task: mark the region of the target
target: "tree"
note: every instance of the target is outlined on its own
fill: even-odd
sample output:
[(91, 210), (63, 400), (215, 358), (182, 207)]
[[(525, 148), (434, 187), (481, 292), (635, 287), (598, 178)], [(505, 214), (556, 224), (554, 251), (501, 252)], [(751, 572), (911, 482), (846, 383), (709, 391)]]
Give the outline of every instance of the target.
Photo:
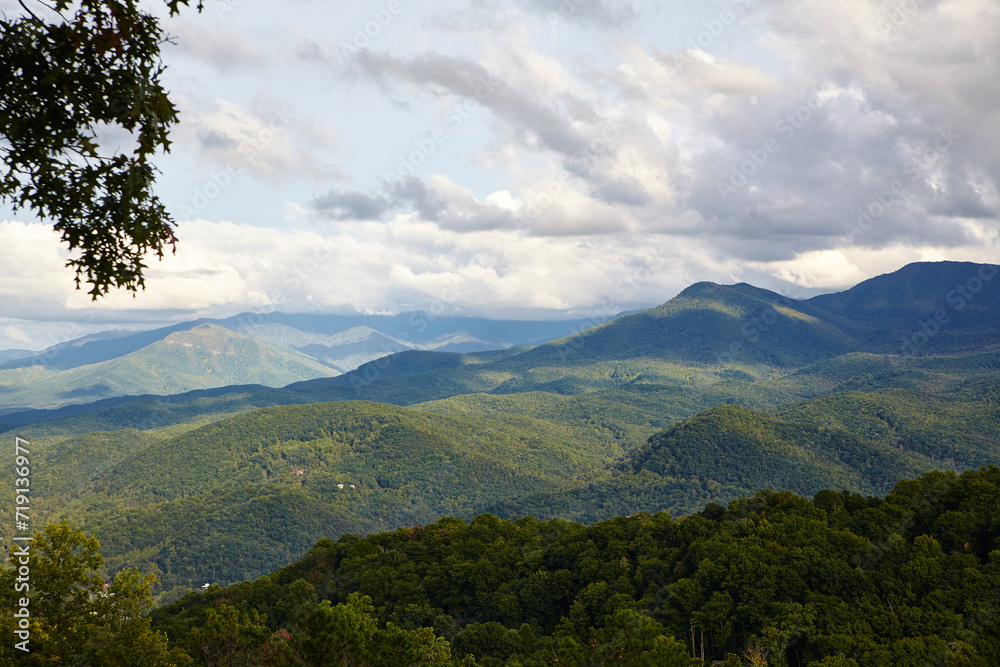
[(112, 664), (139, 667), (165, 667), (188, 664), (190, 659), (180, 651), (169, 651), (166, 636), (161, 633), (152, 631), (147, 613), (153, 607), (150, 589), (158, 581), (154, 575), (141, 576), (137, 571), (120, 571), (107, 586), (106, 593), (95, 598), (96, 616), (87, 644), (86, 654), (91, 664)]
[[(95, 570), (104, 564), (96, 538), (74, 530), (65, 522), (49, 524), (30, 544), (28, 559), (28, 591), (15, 592), (15, 568), (0, 569), (0, 607), (6, 610), (15, 608), (13, 597), (26, 596), (30, 601), (30, 652), (18, 655), (18, 664), (125, 664), (143, 667), (167, 667), (188, 663), (185, 655), (168, 653), (166, 638), (160, 633), (151, 631), (148, 617), (143, 614), (152, 606), (150, 588), (157, 580), (152, 574), (143, 577), (136, 572), (121, 572), (106, 586)], [(10, 658), (15, 651), (10, 641), (0, 645), (0, 658)], [(1, 629), (6, 637), (12, 637), (11, 619), (5, 613)], [(11, 551), (11, 562), (15, 562), (15, 552)]]
[(617, 664), (632, 667), (691, 667), (704, 664), (704, 661), (689, 657), (683, 644), (668, 635), (665, 628), (656, 621), (632, 609), (620, 608), (606, 618), (602, 629), (591, 629), (592, 638), (583, 658), (578, 657), (579, 651), (569, 642), (562, 643), (559, 659), (560, 664), (601, 665)]
[[(144, 286), (144, 257), (151, 252), (161, 258), (167, 246), (175, 247), (173, 220), (151, 188), (156, 170), (148, 159), (159, 149), (169, 150), (168, 129), (179, 117), (161, 84), (160, 46), (166, 39), (156, 18), (138, 9), (139, 0), (54, 0), (49, 4), (20, 2), (26, 13), (16, 18), (0, 17), (0, 199), (50, 219), (70, 249), (79, 253), (66, 264), (75, 268), (77, 289), (85, 279), (95, 300), (113, 287), (135, 291)], [(97, 140), (97, 128), (103, 124), (124, 128), (136, 138), (132, 153), (103, 155)], [(191, 0), (166, 0), (172, 16)], [(67, 18), (64, 13), (77, 4), (76, 12)]]
[(281, 665), (285, 667), (303, 667), (307, 665), (345, 665), (399, 667), (413, 666), (434, 667), (446, 667), (452, 664), (450, 646), (446, 640), (435, 636), (430, 628), (406, 630), (387, 623), (385, 629), (379, 629), (370, 597), (351, 593), (347, 602), (333, 606), (329, 600), (302, 605), (299, 620), (293, 628), (283, 649)]
[(265, 645), (270, 633), (256, 610), (244, 615), (229, 605), (222, 604), (218, 609), (211, 608), (206, 611), (206, 621), (204, 627), (193, 627), (191, 634), (192, 653), (202, 658), (206, 667), (249, 667), (255, 665), (267, 664), (267, 660), (274, 657)]
[[(91, 597), (103, 591), (103, 582), (94, 572), (103, 563), (97, 539), (72, 530), (68, 524), (62, 523), (48, 525), (44, 532), (36, 536), (29, 548), (27, 589), (16, 595), (29, 598), (31, 630), (30, 645), (33, 656), (47, 656), (64, 659), (82, 653), (87, 634), (86, 625), (95, 610)], [(0, 574), (0, 596), (14, 595), (14, 570), (5, 568)], [(14, 605), (3, 604), (3, 609), (13, 609)], [(10, 562), (14, 563), (13, 551)]]

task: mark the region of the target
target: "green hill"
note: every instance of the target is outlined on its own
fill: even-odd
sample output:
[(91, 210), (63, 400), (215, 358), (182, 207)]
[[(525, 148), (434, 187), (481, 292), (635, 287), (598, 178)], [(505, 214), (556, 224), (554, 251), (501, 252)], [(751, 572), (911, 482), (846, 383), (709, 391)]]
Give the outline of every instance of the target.
[(563, 394), (580, 394), (629, 383), (649, 383), (699, 388), (724, 381), (733, 386), (761, 380), (776, 379), (804, 367), (840, 357), (873, 353), (897, 355), (885, 360), (886, 370), (896, 375), (926, 356), (997, 352), (1000, 333), (1000, 279), (992, 280), (998, 267), (983, 264), (944, 262), (911, 264), (897, 272), (868, 280), (845, 292), (798, 301), (746, 284), (726, 286), (698, 282), (661, 306), (616, 319), (574, 335), (486, 363), (466, 364), (458, 357), (395, 355), (363, 366), (342, 376), (293, 385), (292, 390), (314, 394), (322, 400), (366, 399), (405, 405), (477, 392), (502, 393), (545, 391)]
[[(206, 389), (179, 395), (116, 399), (46, 412), (6, 415), (33, 444), (36, 508), (48, 518), (65, 517), (94, 531), (106, 545), (110, 570), (133, 564), (156, 571), (168, 587), (200, 585), (207, 578), (228, 583), (264, 572), (296, 556), (318, 537), (371, 532), (431, 521), (445, 513), (468, 519), (484, 509), (505, 517), (530, 515), (591, 521), (661, 509), (680, 516), (766, 488), (808, 495), (830, 486), (865, 494), (884, 494), (899, 480), (936, 468), (964, 470), (1000, 461), (1000, 414), (997, 404), (1000, 351), (993, 336), (998, 319), (985, 282), (954, 319), (912, 356), (874, 352), (938, 305), (931, 286), (947, 301), (951, 282), (983, 266), (922, 264), (865, 283), (840, 295), (795, 302), (752, 286), (699, 283), (664, 305), (540, 347), (465, 354), (412, 351), (381, 359), (342, 376), (298, 381), (279, 390), (258, 384)], [(249, 381), (249, 371), (277, 374), (294, 370), (301, 361), (208, 324), (175, 334), (118, 359), (72, 369), (94, 389), (97, 379), (153, 392), (214, 375), (225, 381)], [(22, 390), (51, 396), (58, 385), (56, 372), (35, 369), (52, 381)], [(914, 309), (886, 300), (897, 287)], [(265, 540), (257, 538), (266, 522), (275, 532)]]
[(867, 280), (846, 291), (814, 297), (803, 303), (807, 309), (834, 322), (843, 330), (863, 339), (865, 350), (907, 355), (934, 354), (996, 348), (1000, 334), (1000, 281), (997, 277), (999, 266), (966, 262), (921, 262), (907, 265), (897, 271)]
[(952, 665), (987, 667), (1000, 661), (1000, 616), (997, 609), (1000, 505), (1000, 467), (962, 473), (936, 472), (898, 483), (884, 499), (822, 489), (812, 501), (790, 493), (765, 491), (677, 520), (664, 513), (641, 513), (585, 526), (560, 520), (542, 522), (528, 517), (507, 522), (486, 514), (467, 522), (451, 517), (366, 537), (350, 536), (318, 542), (304, 558), (255, 581), (193, 595), (153, 611), (153, 625), (167, 632), (173, 645), (199, 654), (213, 636), (195, 632), (209, 623), (213, 613), (234, 611), (256, 635), (246, 632), (245, 655), (260, 654), (264, 641), (287, 642), (304, 656), (319, 656), (323, 647), (335, 646), (339, 660), (358, 654), (363, 639), (346, 631), (325, 635), (327, 627), (343, 628), (360, 617), (385, 633), (422, 630), (450, 646), (453, 664), (540, 667), (544, 665), (656, 665), (751, 664), (748, 655), (761, 664), (843, 666)]
[(798, 303), (778, 294), (743, 284), (724, 286), (711, 283), (698, 283), (686, 289), (665, 304), (643, 312), (623, 317), (573, 336), (540, 346), (524, 356), (533, 360), (574, 359), (599, 360), (649, 357), (669, 360), (687, 365), (711, 365), (723, 363), (758, 364), (781, 367), (800, 366), (818, 359), (837, 355), (856, 349), (857, 342), (833, 325), (799, 310)]
[(722, 405), (706, 410), (650, 437), (647, 443), (625, 453), (621, 460), (560, 491), (508, 498), (487, 509), (503, 517), (530, 516), (570, 518), (589, 522), (637, 512), (663, 510), (675, 515), (691, 513), (711, 502), (722, 503), (762, 488), (812, 495), (822, 488), (837, 488), (865, 494), (885, 494), (898, 480), (936, 469), (971, 469), (1000, 462), (1000, 386), (995, 378), (970, 382), (947, 394), (893, 388), (837, 392), (776, 408), (772, 414), (751, 411), (739, 405)]
[(270, 386), (283, 386), (297, 380), (332, 375), (334, 371), (304, 355), (246, 338), (216, 325), (204, 324), (189, 330), (175, 332), (138, 350), (114, 359), (64, 370), (40, 366), (0, 370), (0, 395), (5, 406), (45, 408), (115, 396), (149, 394), (172, 394), (195, 389), (254, 383)]
[[(897, 377), (922, 367), (927, 356), (948, 356), (962, 366), (978, 363), (984, 354), (996, 354), (1000, 331), (1000, 293), (992, 276), (996, 266), (967, 263), (914, 263), (896, 272), (868, 280), (845, 292), (797, 301), (745, 284), (729, 286), (697, 283), (661, 306), (616, 320), (532, 349), (517, 348), (494, 353), (463, 354), (410, 351), (375, 360), (341, 376), (306, 380), (287, 385), (285, 398), (250, 399), (253, 405), (363, 399), (405, 406), (473, 393), (505, 394), (542, 391), (566, 395), (589, 393), (636, 384), (663, 385), (724, 402), (730, 399), (758, 407), (819, 395), (843, 383), (829, 380), (828, 375), (855, 377), (874, 372), (867, 389), (886, 382), (896, 387)], [(199, 360), (160, 356), (155, 363), (141, 362), (110, 375), (61, 376), (35, 369), (37, 384), (26, 386), (28, 369), (0, 372), (0, 391), (23, 404), (50, 405), (123, 393), (165, 393), (193, 386), (211, 386), (227, 381), (273, 385), (282, 382), (280, 374), (236, 372), (240, 364), (219, 364), (218, 355), (205, 354)], [(45, 419), (47, 414), (6, 414), (0, 419), (15, 425)], [(330, 375), (328, 368), (287, 368), (303, 378)], [(964, 377), (976, 369), (964, 368), (957, 373)], [(872, 353), (898, 355), (894, 357), (872, 357)], [(927, 324), (938, 314), (943, 322)], [(931, 371), (939, 379), (946, 369)], [(176, 372), (165, 373), (177, 361)], [(245, 387), (233, 391), (245, 396)]]
[[(506, 517), (559, 517), (590, 522), (641, 511), (663, 510), (680, 516), (766, 488), (808, 495), (829, 487), (865, 494), (884, 494), (900, 479), (938, 468), (966, 469), (1000, 459), (1000, 392), (994, 379), (971, 382), (946, 395), (906, 389), (840, 392), (780, 407), (769, 415), (737, 405), (719, 405), (677, 422), (676, 412), (691, 407), (675, 389), (642, 385), (572, 396), (540, 392), (501, 395), (475, 394), (405, 408), (369, 402), (345, 402), (272, 407), (221, 418), (203, 425), (185, 424), (155, 430), (43, 436), (35, 443), (42, 471), (35, 485), (41, 507), (83, 523), (105, 543), (110, 568), (138, 565), (155, 570), (167, 588), (196, 585), (199, 579), (230, 582), (257, 575), (293, 557), (318, 537), (373, 532), (430, 521), (444, 513), (469, 518), (484, 510)], [(266, 543), (253, 537), (263, 527), (258, 513), (265, 513), (273, 534)], [(211, 578), (203, 566), (215, 563)]]
[[(210, 575), (198, 564), (214, 558), (214, 581), (232, 582), (260, 574), (289, 560), (322, 536), (347, 532), (374, 532), (405, 524), (430, 521), (444, 513), (472, 516), (484, 506), (512, 493), (525, 494), (553, 489), (612, 461), (624, 451), (616, 433), (587, 424), (562, 426), (525, 415), (447, 416), (362, 401), (264, 408), (199, 426), (185, 425), (144, 432), (130, 430), (72, 436), (40, 436), (31, 443), (39, 474), (35, 482), (36, 509), (83, 524), (102, 539), (111, 569), (137, 563), (158, 573), (164, 586), (191, 585)], [(265, 544), (254, 537), (264, 524), (254, 508), (265, 509), (273, 539)], [(315, 512), (315, 525), (307, 519)]]

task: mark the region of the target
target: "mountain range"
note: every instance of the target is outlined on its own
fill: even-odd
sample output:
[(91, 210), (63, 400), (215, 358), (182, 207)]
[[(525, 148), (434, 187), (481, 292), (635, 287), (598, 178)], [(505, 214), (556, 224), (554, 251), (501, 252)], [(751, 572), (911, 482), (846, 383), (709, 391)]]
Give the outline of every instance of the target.
[[(37, 508), (81, 525), (101, 539), (109, 572), (134, 565), (158, 574), (168, 601), (206, 580), (228, 583), (262, 575), (301, 555), (320, 537), (376, 532), (435, 520), (443, 514), (469, 518), (479, 513), (595, 521), (642, 511), (688, 514), (768, 487), (808, 495), (832, 487), (862, 494), (885, 495), (897, 481), (936, 469), (966, 470), (1000, 461), (1000, 281), (992, 264), (917, 263), (838, 293), (796, 302), (755, 286), (697, 283), (662, 305), (536, 345), (470, 352), (407, 350), (369, 361), (342, 375), (293, 346), (323, 345), (294, 315), (258, 325), (271, 339), (251, 338), (215, 323), (202, 323), (149, 339), (124, 356), (98, 360), (109, 339), (94, 339), (62, 352), (63, 373), (84, 373), (102, 364), (134, 364), (155, 350), (160, 361), (142, 371), (162, 385), (162, 395), (119, 396), (47, 409), (11, 410), (0, 416), (0, 428), (33, 442)], [(272, 387), (255, 383), (171, 393), (173, 385), (199, 365), (240, 382), (227, 351), (237, 349), (274, 373), (323, 367), (329, 375)], [(5, 372), (30, 372), (31, 364)]]
[(608, 318), (576, 321), (498, 321), (475, 318), (435, 316), (424, 311), (397, 315), (365, 315), (273, 314), (244, 313), (227, 319), (200, 319), (144, 332), (106, 331), (53, 346), (38, 353), (22, 350), (0, 351), (0, 411), (21, 408), (50, 408), (111, 397), (144, 394), (167, 394), (239, 384), (259, 384), (278, 388), (295, 381), (342, 374), (367, 362), (406, 350), (428, 350), (462, 353), (536, 345)]

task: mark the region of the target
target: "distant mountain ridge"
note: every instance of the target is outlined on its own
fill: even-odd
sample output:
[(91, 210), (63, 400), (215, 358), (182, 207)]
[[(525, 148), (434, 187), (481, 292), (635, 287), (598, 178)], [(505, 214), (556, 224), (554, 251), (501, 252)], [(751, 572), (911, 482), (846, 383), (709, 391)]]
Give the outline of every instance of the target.
[[(783, 374), (806, 365), (848, 354), (867, 353), (895, 355), (900, 363), (927, 354), (959, 354), (1000, 349), (1000, 280), (997, 266), (962, 262), (923, 262), (863, 282), (842, 292), (799, 301), (744, 283), (729, 286), (698, 282), (660, 306), (620, 317), (573, 334), (573, 322), (494, 322), (469, 318), (434, 318), (422, 313), (394, 316), (293, 315), (239, 316), (218, 322), (241, 334), (309, 357), (323, 369), (285, 386), (290, 395), (283, 403), (361, 399), (406, 405), (474, 392), (510, 393), (541, 390), (570, 395), (634, 381), (685, 387), (725, 380), (755, 381)], [(56, 368), (98, 358), (119, 341), (134, 346), (200, 324), (189, 323), (111, 340), (88, 340), (77, 345), (65, 344), (50, 355)], [(515, 334), (527, 339), (550, 334), (556, 338), (530, 349), (511, 347)], [(377, 322), (400, 327), (400, 336), (388, 336), (362, 324)], [(470, 347), (508, 348), (505, 354), (478, 356)], [(5, 405), (30, 407), (57, 406), (58, 402), (16, 404), (8, 391)], [(0, 373), (0, 383), (12, 365), (31, 364), (30, 358), (10, 361)], [(137, 394), (160, 394), (159, 387), (138, 387)], [(247, 376), (239, 384), (270, 384)], [(220, 384), (203, 384), (178, 388), (177, 392)], [(325, 333), (336, 326), (347, 327), (335, 334)], [(115, 394), (90, 394), (91, 400)]]
[(924, 349), (938, 353), (995, 347), (1000, 341), (1000, 286), (999, 266), (964, 262), (925, 262), (906, 265), (901, 270), (869, 279), (845, 291), (798, 301), (745, 283), (727, 286), (706, 282), (694, 284), (663, 305), (632, 315), (627, 315), (569, 338), (552, 342), (529, 353), (537, 356), (560, 354), (589, 359), (653, 356), (697, 363), (759, 362), (788, 368), (850, 352), (915, 354)]
[(75, 402), (96, 400), (116, 396), (152, 393), (172, 394), (190, 390), (254, 382), (277, 387), (307, 377), (335, 374), (332, 370), (306, 355), (241, 336), (227, 329), (211, 324), (200, 324), (189, 329), (176, 330), (134, 351), (100, 362), (75, 366), (64, 370), (36, 365), (0, 371), (0, 385), (4, 401), (9, 405), (53, 407)]
[[(201, 319), (143, 332), (106, 331), (50, 347), (40, 353), (13, 351), (0, 366), (0, 412), (29, 408), (56, 408), (62, 405), (126, 395), (179, 393), (234, 384), (260, 384), (276, 387), (303, 380), (342, 374), (374, 360), (406, 350), (473, 353), (539, 343), (581, 328), (582, 321), (499, 321), (459, 317), (438, 317), (418, 311), (395, 316), (373, 315), (347, 316), (273, 313), (265, 315), (246, 313), (221, 320)], [(235, 373), (208, 363), (199, 376), (198, 367), (170, 368), (171, 360), (179, 357), (163, 354), (163, 342), (206, 327), (226, 334), (232, 341), (243, 340), (242, 347), (250, 356), (245, 359), (231, 358)], [(284, 351), (281, 371), (257, 365), (255, 346)], [(143, 358), (152, 356), (166, 365), (152, 372)], [(161, 381), (167, 374), (175, 377), (173, 382)], [(396, 333), (389, 336), (374, 327)], [(137, 368), (126, 368), (133, 361)]]
[[(657, 383), (686, 388), (720, 380), (754, 381), (782, 375), (800, 367), (849, 354), (891, 354), (894, 372), (923, 355), (958, 354), (1000, 350), (1000, 278), (994, 278), (997, 266), (955, 262), (909, 264), (904, 271), (878, 276), (842, 293), (798, 301), (746, 284), (724, 286), (711, 283), (696, 283), (663, 305), (638, 313), (626, 315), (586, 330), (486, 364), (462, 364), (427, 351), (420, 364), (424, 371), (403, 382), (392, 369), (398, 364), (413, 366), (415, 353), (406, 353), (371, 362), (341, 376), (293, 384), (289, 389), (314, 395), (318, 401), (364, 399), (405, 405), (472, 392), (512, 393), (541, 390), (571, 395), (627, 382)], [(975, 298), (958, 303), (956, 286), (979, 280)], [(909, 301), (890, 298), (894, 289), (920, 296)], [(864, 308), (863, 294), (886, 296)]]
[[(0, 429), (13, 428), (32, 443), (39, 508), (78, 521), (99, 535), (113, 571), (137, 563), (153, 568), (168, 586), (193, 587), (211, 580), (235, 581), (271, 571), (319, 538), (426, 523), (446, 513), (468, 518), (482, 509), (503, 516), (557, 517), (587, 521), (661, 510), (678, 516), (767, 487), (806, 494), (831, 486), (865, 494), (884, 494), (896, 481), (934, 469), (960, 470), (1000, 462), (1000, 316), (990, 264), (918, 264), (825, 298), (795, 301), (747, 284), (696, 283), (666, 303), (541, 345), (463, 353), (410, 349), (365, 363), (347, 374), (297, 381), (278, 388), (249, 383), (166, 395), (123, 396), (50, 410), (0, 413)], [(210, 323), (170, 334), (129, 355), (52, 374), (119, 370), (121, 381), (161, 381), (233, 370), (236, 360), (263, 359), (270, 369), (305, 358), (332, 376), (336, 371), (302, 354)], [(328, 347), (364, 341), (372, 332), (355, 322), (338, 337), (287, 321), (264, 326), (275, 342)], [(446, 334), (427, 332), (428, 340), (455, 340)], [(45, 373), (44, 367), (4, 371)]]

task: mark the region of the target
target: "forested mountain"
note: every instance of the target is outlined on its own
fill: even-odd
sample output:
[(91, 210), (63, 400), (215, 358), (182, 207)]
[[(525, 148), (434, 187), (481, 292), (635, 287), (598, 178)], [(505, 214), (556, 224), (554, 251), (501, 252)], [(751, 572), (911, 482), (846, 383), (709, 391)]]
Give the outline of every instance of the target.
[(1000, 349), (1000, 282), (992, 280), (998, 267), (956, 262), (913, 264), (894, 274), (873, 278), (845, 292), (797, 302), (746, 284), (725, 286), (699, 282), (661, 306), (617, 319), (488, 364), (464, 366), (439, 366), (401, 382), (391, 371), (396, 363), (405, 363), (403, 354), (370, 363), (344, 376), (297, 383), (288, 389), (311, 393), (324, 400), (367, 399), (403, 405), (473, 392), (505, 393), (539, 391), (574, 394), (626, 383), (659, 383), (696, 391), (711, 386), (778, 378), (810, 364), (843, 356), (875, 353), (895, 356), (884, 370), (897, 375), (921, 357), (971, 354)]
[[(352, 535), (318, 541), (303, 558), (264, 577), (224, 588), (216, 587), (154, 610), (146, 625), (131, 623), (127, 634), (103, 619), (119, 617), (99, 607), (103, 599), (143, 602), (143, 588), (120, 576), (114, 583), (115, 596), (75, 600), (76, 614), (59, 615), (49, 606), (38, 607), (33, 658), (52, 662), (70, 656), (132, 655), (161, 666), (189, 664), (298, 665), (352, 664), (461, 666), (623, 665), (694, 667), (715, 660), (727, 666), (764, 665), (843, 667), (938, 664), (989, 667), (1000, 661), (1000, 505), (1000, 468), (992, 466), (959, 474), (935, 471), (897, 485), (885, 498), (822, 489), (810, 500), (787, 492), (763, 491), (680, 519), (644, 512), (587, 526), (562, 520), (540, 521), (531, 517), (507, 521), (485, 514), (466, 522), (453, 517), (364, 537)], [(74, 541), (65, 526), (50, 528), (32, 559), (33, 571), (51, 566), (50, 552)], [(13, 573), (0, 572), (0, 597), (12, 608)], [(88, 576), (87, 566), (58, 580), (40, 582), (42, 590)], [(0, 653), (8, 657), (13, 650), (7, 642)], [(2, 618), (8, 633), (14, 619)]]
[[(174, 388), (212, 374), (243, 383), (249, 371), (280, 376), (307, 362), (332, 374), (337, 371), (289, 348), (332, 342), (295, 319), (256, 325), (257, 340), (208, 322), (170, 333), (121, 357), (69, 367), (103, 352), (98, 338), (61, 353), (67, 369), (12, 368), (2, 373), (49, 373), (50, 383), (17, 390), (57, 396), (58, 377), (73, 377), (98, 395), (140, 386), (146, 395), (0, 415), (1, 427), (32, 442), (32, 509), (47, 521), (64, 519), (100, 539), (104, 577), (135, 568), (159, 578), (151, 593), (167, 603), (208, 583), (230, 585), (274, 572), (326, 537), (311, 553), (320, 560), (279, 571), (245, 605), (238, 585), (224, 593), (245, 615), (220, 607), (207, 618), (213, 633), (248, 633), (230, 646), (268, 643), (270, 653), (308, 654), (302, 635), (332, 623), (366, 628), (366, 640), (425, 655), (475, 656), (466, 664), (540, 664), (543, 654), (567, 664), (603, 664), (613, 656), (632, 656), (640, 664), (685, 664), (692, 625), (707, 637), (706, 658), (770, 650), (772, 664), (900, 664), (945, 656), (956, 664), (988, 664), (996, 649), (967, 620), (987, 606), (954, 607), (903, 566), (950, 574), (939, 586), (949, 600), (970, 581), (994, 576), (996, 471), (968, 472), (1000, 463), (1000, 313), (991, 266), (941, 262), (913, 265), (839, 293), (797, 302), (752, 286), (698, 283), (663, 305), (540, 345), (473, 352), (405, 351), (364, 364), (347, 374), (270, 387), (249, 383), (169, 395)], [(792, 582), (754, 592), (749, 578), (728, 580), (717, 568), (744, 567), (737, 554), (776, 541), (786, 554), (757, 574)], [(184, 652), (209, 637), (182, 629), (218, 599), (211, 594), (188, 599), (159, 620)], [(897, 583), (869, 599), (854, 590), (863, 577), (886, 575), (863, 556), (891, 545)], [(538, 569), (548, 553), (576, 553), (575, 539), (599, 546), (598, 566), (568, 557), (556, 569)], [(445, 598), (382, 572), (389, 563), (448, 592)], [(939, 486), (957, 495), (911, 533), (909, 520), (937, 503)], [(873, 610), (878, 601), (895, 609), (858, 626), (843, 608)], [(822, 582), (805, 572), (819, 554), (830, 555)], [(408, 557), (435, 541), (444, 549)], [(927, 501), (906, 505), (916, 487)], [(649, 606), (648, 595), (673, 603)]]
[[(810, 495), (827, 486), (867, 494), (885, 494), (897, 481), (937, 468), (964, 470), (1000, 460), (1000, 414), (997, 379), (966, 382), (961, 390), (944, 393), (899, 389), (839, 392), (780, 407), (767, 414), (737, 405), (720, 405), (678, 422), (678, 413), (689, 405), (671, 389), (632, 387), (569, 397), (540, 392), (499, 395), (472, 395), (405, 408), (369, 402), (342, 402), (272, 407), (149, 430), (125, 429), (72, 435), (55, 421), (22, 432), (35, 443), (37, 506), (93, 531), (102, 539), (110, 570), (137, 565), (156, 573), (172, 597), (206, 581), (229, 583), (263, 574), (290, 560), (322, 536), (373, 532), (430, 521), (445, 513), (468, 520), (483, 510), (510, 519), (528, 515), (590, 522), (642, 511), (666, 511), (677, 516), (768, 488)], [(270, 524), (269, 539), (255, 538)]]
[[(658, 308), (630, 315), (530, 349), (512, 348), (496, 353), (447, 353), (412, 350), (383, 357), (342, 375), (294, 383), (284, 388), (288, 395), (279, 399), (272, 390), (246, 400), (255, 405), (360, 399), (407, 405), (483, 391), (501, 394), (535, 391), (576, 394), (639, 383), (672, 386), (689, 395), (704, 395), (708, 403), (695, 400), (697, 409), (733, 398), (745, 403), (741, 388), (758, 381), (769, 381), (766, 387), (757, 385), (751, 395), (769, 394), (771, 404), (819, 394), (781, 393), (782, 379), (827, 360), (843, 359), (851, 378), (861, 363), (880, 366), (882, 386), (891, 385), (924, 357), (953, 358), (962, 366), (969, 355), (997, 352), (1000, 335), (1000, 291), (993, 277), (998, 267), (957, 262), (914, 263), (897, 272), (868, 280), (845, 292), (797, 302), (746, 284), (727, 286), (698, 283)], [(0, 429), (79, 412), (73, 408), (59, 413), (7, 410), (0, 414)], [(275, 324), (305, 326), (297, 317), (320, 327), (323, 316), (273, 316)], [(446, 324), (442, 321), (419, 321), (427, 336)], [(567, 323), (534, 323), (556, 336)], [(234, 318), (228, 326), (249, 326), (249, 320)], [(506, 322), (498, 331), (504, 335), (518, 328)], [(249, 389), (239, 386), (229, 394), (245, 397)], [(166, 401), (172, 404), (187, 400), (178, 395)], [(487, 321), (476, 321), (476, 336)], [(160, 393), (153, 387), (135, 393)], [(864, 357), (874, 352), (893, 357)], [(820, 384), (816, 389), (828, 392), (832, 387)], [(836, 375), (845, 371), (832, 365)], [(338, 373), (327, 367), (326, 376)]]
[(996, 347), (1000, 338), (1000, 285), (997, 281), (1000, 266), (962, 262), (912, 263), (895, 272), (867, 280), (844, 292), (818, 296), (804, 302), (806, 309), (830, 319), (845, 331), (852, 332), (862, 340), (866, 350), (908, 355), (928, 353), (938, 354)]
[(170, 394), (194, 388), (207, 388), (253, 382), (279, 387), (302, 378), (336, 374), (333, 370), (303, 354), (247, 338), (216, 325), (202, 324), (188, 330), (176, 331), (133, 352), (95, 363), (79, 365), (62, 370), (56, 365), (29, 365), (0, 371), (0, 386), (5, 404), (11, 406), (54, 407), (76, 402), (88, 402), (105, 397), (153, 393)]
[(260, 641), (269, 639), (287, 653), (309, 656), (335, 640), (331, 634), (306, 644), (317, 603), (369, 608), (377, 623), (412, 631), (425, 626), (450, 643), (452, 659), (471, 655), (481, 665), (609, 664), (688, 665), (687, 655), (742, 664), (826, 665), (994, 665), (1000, 658), (1000, 542), (996, 528), (1000, 523), (1000, 469), (994, 466), (961, 474), (935, 472), (899, 484), (884, 498), (823, 490), (810, 501), (793, 494), (767, 491), (680, 520), (649, 512), (586, 526), (563, 521), (503, 520), (484, 514), (468, 523), (452, 518), (360, 539), (352, 536), (320, 542), (300, 561), (256, 581), (212, 591), (157, 610), (152, 618), (180, 646), (199, 648), (190, 628), (202, 626), (210, 612), (230, 608), (241, 614), (261, 614)]
[[(430, 520), (447, 512), (469, 517), (505, 495), (553, 489), (608, 462), (624, 451), (613, 433), (514, 416), (492, 419), (442, 416), (382, 404), (345, 402), (266, 408), (197, 427), (151, 431), (124, 430), (72, 436), (28, 436), (35, 445), (37, 508), (74, 519), (102, 537), (110, 564), (151, 564), (165, 586), (190, 585), (201, 578), (229, 582), (257, 576), (291, 559), (323, 535), (384, 530), (403, 524)], [(255, 539), (270, 524), (270, 540)]]
[[(378, 315), (348, 316), (274, 313), (245, 313), (221, 320), (201, 319), (143, 332), (106, 331), (56, 345), (38, 353), (20, 350), (0, 352), (0, 411), (22, 408), (48, 408), (118, 396), (172, 393), (244, 383), (278, 387), (299, 380), (338, 375), (368, 362), (402, 351), (411, 350), (469, 353), (539, 344), (609, 318), (601, 317), (584, 321), (501, 321), (462, 317), (446, 317), (420, 312), (392, 316)], [(179, 343), (202, 351), (201, 366), (167, 351), (170, 345)], [(205, 355), (219, 355), (221, 339), (226, 339), (224, 355), (221, 366)], [(259, 362), (263, 350), (277, 369)], [(169, 376), (169, 381), (158, 373), (149, 374), (152, 366)]]

